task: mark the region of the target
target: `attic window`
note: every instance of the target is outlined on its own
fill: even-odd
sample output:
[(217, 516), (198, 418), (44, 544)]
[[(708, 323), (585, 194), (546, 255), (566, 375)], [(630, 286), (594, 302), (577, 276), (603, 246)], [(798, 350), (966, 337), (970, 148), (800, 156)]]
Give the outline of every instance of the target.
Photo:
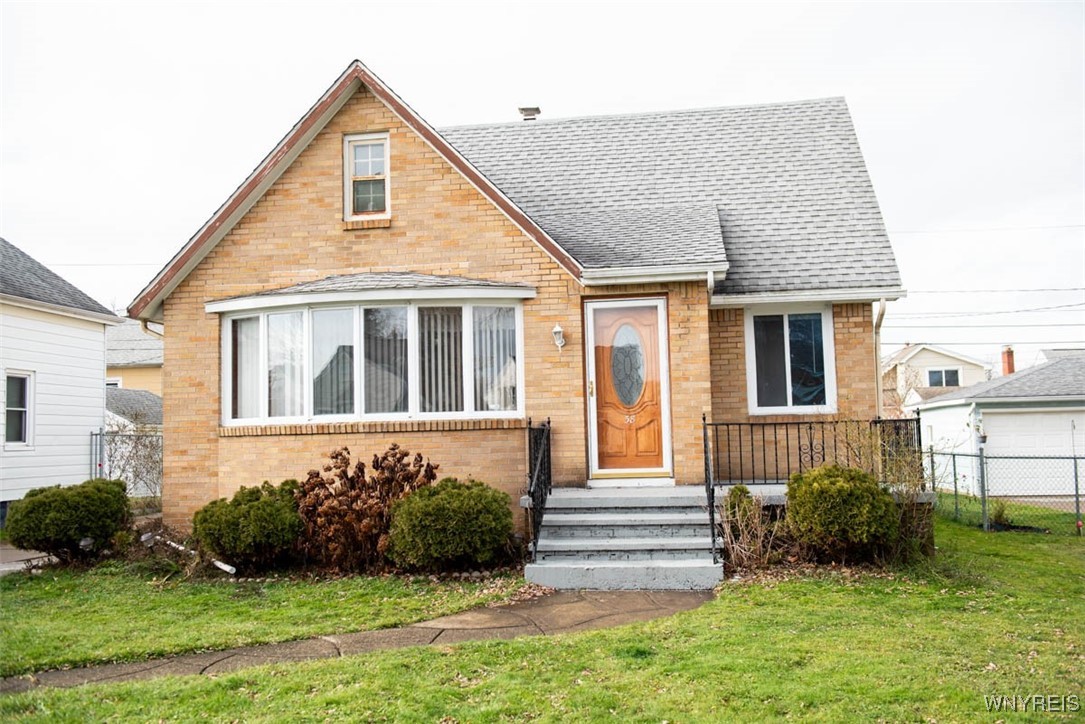
[(389, 214), (389, 138), (387, 133), (347, 135), (344, 139), (344, 219), (348, 221), (376, 218), (387, 218)]
[(928, 386), (933, 387), (955, 387), (960, 385), (960, 368), (945, 368), (943, 369), (928, 369)]

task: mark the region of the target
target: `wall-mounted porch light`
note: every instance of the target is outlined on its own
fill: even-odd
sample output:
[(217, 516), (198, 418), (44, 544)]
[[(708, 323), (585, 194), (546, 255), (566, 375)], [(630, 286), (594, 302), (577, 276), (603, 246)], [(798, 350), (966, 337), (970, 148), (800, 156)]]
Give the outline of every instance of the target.
[(559, 351), (565, 346), (566, 342), (564, 337), (563, 330), (560, 324), (556, 324), (552, 331), (554, 342)]

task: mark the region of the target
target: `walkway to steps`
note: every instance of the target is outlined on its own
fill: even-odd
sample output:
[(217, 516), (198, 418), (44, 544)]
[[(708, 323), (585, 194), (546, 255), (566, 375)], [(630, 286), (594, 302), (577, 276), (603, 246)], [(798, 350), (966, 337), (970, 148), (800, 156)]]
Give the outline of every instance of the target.
[(180, 655), (135, 663), (110, 664), (75, 669), (41, 672), (33, 675), (0, 679), (0, 693), (16, 693), (38, 687), (69, 687), (92, 683), (114, 683), (149, 679), (170, 675), (216, 675), (245, 667), (356, 655), (376, 650), (425, 645), (443, 645), (475, 640), (508, 639), (520, 636), (545, 635), (605, 628), (660, 618), (697, 607), (711, 599), (710, 592), (583, 592), (554, 593), (530, 600), (506, 605), (476, 609), (405, 627), (319, 637), (284, 643), (252, 646), (213, 652)]
[(525, 568), (525, 576), (529, 581), (561, 590), (710, 590), (723, 579), (722, 564), (713, 564), (706, 493), (699, 485), (619, 488), (555, 488), (549, 497), (540, 532), (536, 561)]

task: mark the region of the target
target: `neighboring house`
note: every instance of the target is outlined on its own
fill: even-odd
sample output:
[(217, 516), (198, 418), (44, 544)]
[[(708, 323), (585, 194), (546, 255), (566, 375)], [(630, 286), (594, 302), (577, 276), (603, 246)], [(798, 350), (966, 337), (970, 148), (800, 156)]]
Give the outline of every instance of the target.
[(928, 344), (909, 344), (882, 361), (883, 412), (885, 417), (896, 418), (904, 415), (904, 408), (945, 393), (946, 389), (967, 386), (989, 379), (991, 367), (981, 361), (954, 351)]
[(107, 354), (106, 387), (150, 391), (159, 397), (162, 393), (162, 374), (163, 352), (162, 325), (153, 323), (146, 324), (146, 330), (138, 320), (125, 319), (122, 324), (108, 328), (106, 334)]
[(653, 486), (659, 495), (705, 481), (702, 414), (715, 421), (793, 421), (877, 417), (878, 365), (872, 303), (902, 295), (900, 278), (846, 105), (840, 98), (755, 106), (465, 127), (437, 132), (359, 62), (355, 61), (129, 307), (130, 317), (164, 323), (165, 522), (186, 527), (197, 508), (244, 485), (304, 475), (341, 444), (364, 460), (393, 441), (440, 463), (440, 474), (480, 479), (518, 498), (526, 483), (528, 420), (552, 420), (552, 476), (557, 486)]
[[(1068, 456), (1085, 454), (1085, 354), (1067, 354), (1036, 366), (944, 394), (916, 405), (921, 417), (924, 444), (938, 452), (977, 453), (981, 434), (986, 435), (985, 453), (990, 456)], [(1066, 495), (1072, 493), (1072, 474), (1052, 475), (1050, 464), (1023, 461), (1014, 465), (989, 466), (989, 492), (993, 495)], [(973, 472), (970, 491), (978, 493)]]
[(90, 434), (103, 427), (105, 415), (105, 329), (120, 322), (117, 316), (6, 240), (0, 239), (0, 362), (4, 375), (4, 441), (0, 457), (0, 504), (6, 509), (8, 501), (20, 499), (29, 489), (59, 484), (74, 484), (89, 478), (91, 466)]
[(160, 431), (162, 423), (162, 400), (160, 396), (145, 390), (107, 387), (106, 392), (107, 421), (106, 428), (115, 431), (132, 431), (137, 430)]

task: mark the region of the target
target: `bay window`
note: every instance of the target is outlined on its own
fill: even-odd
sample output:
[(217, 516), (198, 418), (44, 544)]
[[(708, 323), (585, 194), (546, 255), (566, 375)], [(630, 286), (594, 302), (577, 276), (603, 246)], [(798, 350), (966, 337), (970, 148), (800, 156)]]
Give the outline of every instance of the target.
[(831, 308), (755, 309), (746, 312), (747, 386), (750, 412), (754, 414), (828, 413), (836, 412), (836, 393)]
[(518, 302), (490, 301), (459, 303), (376, 302), (355, 305), (245, 311), (224, 317), (223, 338), (225, 424), (239, 424), (317, 421), (424, 419), (456, 419), (486, 417), (514, 417), (522, 415), (521, 347), (522, 311)]

